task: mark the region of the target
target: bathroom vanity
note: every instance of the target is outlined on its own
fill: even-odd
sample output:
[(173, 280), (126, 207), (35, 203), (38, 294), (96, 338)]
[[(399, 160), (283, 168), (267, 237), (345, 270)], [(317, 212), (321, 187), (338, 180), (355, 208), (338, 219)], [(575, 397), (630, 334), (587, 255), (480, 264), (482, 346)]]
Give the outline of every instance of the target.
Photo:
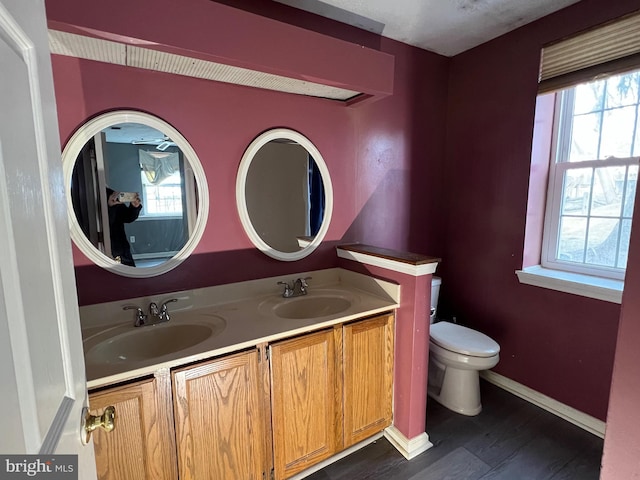
[[(399, 285), (338, 268), (144, 298), (81, 307), (91, 413), (98, 416), (111, 404), (116, 410), (115, 429), (111, 432), (95, 431), (94, 439), (99, 479), (291, 478), (310, 467), (373, 438), (392, 423), (394, 336), (394, 311), (399, 303)], [(161, 303), (175, 298), (179, 301), (168, 304), (171, 320), (157, 325), (134, 327), (136, 311), (122, 309), (131, 306), (145, 310), (151, 301)], [(290, 282), (295, 278), (311, 277), (307, 294), (285, 299), (278, 281)]]
[[(80, 311), (91, 411), (85, 422), (83, 436), (88, 438), (99, 424), (111, 426), (111, 405), (116, 405), (116, 431), (107, 436), (98, 430), (94, 437), (101, 478), (295, 478), (347, 454), (383, 434), (409, 460), (432, 446), (424, 429), (426, 396), (428, 284), (439, 259), (353, 243), (337, 249), (339, 268), (84, 306)], [(205, 261), (192, 272), (173, 273), (190, 256), (207, 230), (209, 185), (197, 152), (178, 130), (158, 116), (134, 110), (108, 110), (90, 118), (74, 132), (62, 151), (71, 235), (75, 245), (89, 261), (105, 270), (106, 278), (78, 283), (101, 291), (83, 297), (90, 302), (127, 298), (143, 286), (138, 280), (168, 274), (174, 278), (158, 284), (170, 289), (189, 288), (191, 277), (202, 279)], [(299, 131), (277, 127), (258, 134), (245, 150), (237, 170), (235, 193), (239, 218), (250, 244), (272, 259), (290, 263), (307, 257), (318, 248), (329, 230), (333, 211), (333, 188), (328, 166), (315, 144)], [(134, 252), (135, 266), (122, 264), (109, 245), (107, 209), (103, 193), (108, 185), (136, 193), (164, 170), (179, 178), (182, 215), (148, 218), (128, 234), (129, 241), (146, 247)], [(173, 221), (181, 224), (185, 234), (171, 248), (148, 227), (158, 221), (173, 232)], [(305, 295), (293, 296), (277, 282), (288, 282), (293, 292), (303, 293), (308, 276), (312, 277)], [(106, 178), (93, 160), (115, 175)], [(104, 297), (104, 285), (117, 279), (109, 293)], [(288, 194), (277, 205), (274, 192)], [(304, 199), (299, 205), (288, 198)]]

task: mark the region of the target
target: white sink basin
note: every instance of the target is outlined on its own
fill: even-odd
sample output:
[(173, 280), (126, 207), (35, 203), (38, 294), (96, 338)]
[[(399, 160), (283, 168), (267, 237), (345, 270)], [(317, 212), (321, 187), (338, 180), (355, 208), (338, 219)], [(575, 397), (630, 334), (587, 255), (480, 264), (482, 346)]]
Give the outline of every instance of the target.
[(298, 319), (305, 320), (326, 317), (344, 312), (358, 302), (358, 296), (346, 290), (334, 289), (319, 289), (311, 291), (306, 295), (289, 298), (284, 298), (280, 296), (271, 296), (261, 302), (259, 307), (259, 311), (268, 316), (283, 319)]
[(88, 350), (85, 356), (90, 363), (101, 364), (115, 364), (127, 362), (138, 362), (162, 356), (190, 348), (222, 332), (226, 327), (226, 322), (222, 317), (211, 318), (207, 323), (168, 323), (139, 327), (132, 327), (125, 332), (111, 337), (97, 344)]

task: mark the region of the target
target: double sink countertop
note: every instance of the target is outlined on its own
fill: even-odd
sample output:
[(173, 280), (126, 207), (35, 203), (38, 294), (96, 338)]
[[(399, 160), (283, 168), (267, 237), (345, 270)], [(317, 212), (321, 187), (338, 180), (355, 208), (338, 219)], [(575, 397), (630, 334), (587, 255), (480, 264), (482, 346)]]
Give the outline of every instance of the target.
[[(88, 388), (93, 389), (149, 375), (163, 368), (171, 368), (317, 330), (363, 317), (389, 311), (399, 306), (400, 285), (339, 268), (328, 269), (211, 287), (85, 306), (80, 309)], [(139, 307), (147, 314), (151, 301), (159, 305), (171, 299), (178, 300), (167, 304), (171, 318), (168, 322), (134, 328), (135, 310), (123, 310), (124, 306)], [(280, 281), (292, 283), (295, 279), (310, 277), (307, 295), (283, 299)]]

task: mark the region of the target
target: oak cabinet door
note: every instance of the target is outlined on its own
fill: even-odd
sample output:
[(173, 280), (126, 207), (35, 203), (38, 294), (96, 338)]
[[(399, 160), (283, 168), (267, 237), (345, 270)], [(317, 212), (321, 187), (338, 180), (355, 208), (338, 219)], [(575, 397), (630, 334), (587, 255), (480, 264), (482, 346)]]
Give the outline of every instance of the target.
[(176, 370), (173, 374), (175, 428), (178, 448), (178, 465), (181, 480), (223, 479), (262, 480), (270, 465), (265, 450), (265, 421), (257, 351), (255, 350)]
[(350, 324), (343, 326), (344, 414), (344, 448), (351, 446), (381, 431), (391, 424), (392, 416), (393, 380), (393, 315), (384, 315)]
[(339, 442), (336, 426), (336, 415), (340, 405), (337, 401), (342, 399), (336, 393), (336, 384), (335, 343), (333, 330), (328, 330), (276, 343), (271, 346), (271, 361), (272, 417), (275, 480), (287, 478), (336, 453)]
[(165, 377), (158, 377), (140, 382), (89, 394), (90, 412), (94, 415), (101, 415), (106, 407), (112, 405), (116, 408), (115, 427), (109, 434), (100, 429), (94, 431), (93, 436), (98, 476), (99, 480), (177, 480), (173, 423), (171, 408), (169, 376), (167, 372)]

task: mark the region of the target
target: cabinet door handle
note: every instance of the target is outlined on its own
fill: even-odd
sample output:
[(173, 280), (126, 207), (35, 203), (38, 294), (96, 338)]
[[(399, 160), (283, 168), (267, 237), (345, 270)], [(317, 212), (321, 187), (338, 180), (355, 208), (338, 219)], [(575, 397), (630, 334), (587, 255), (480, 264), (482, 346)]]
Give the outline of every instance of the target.
[(91, 415), (86, 407), (83, 410), (83, 429), (84, 435), (82, 435), (83, 444), (88, 444), (90, 440), (93, 431), (100, 427), (107, 432), (111, 432), (115, 427), (115, 423), (116, 411), (114, 406), (107, 406), (102, 415)]

